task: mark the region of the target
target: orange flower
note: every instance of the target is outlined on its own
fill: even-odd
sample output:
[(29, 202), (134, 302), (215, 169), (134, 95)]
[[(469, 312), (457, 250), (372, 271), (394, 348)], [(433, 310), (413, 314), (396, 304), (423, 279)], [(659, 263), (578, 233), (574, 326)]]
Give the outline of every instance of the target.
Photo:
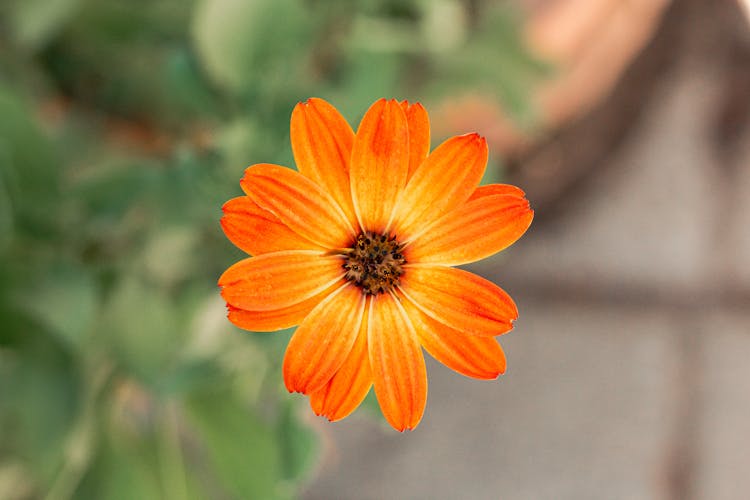
[(373, 104), (363, 118), (356, 134), (333, 106), (317, 97), (297, 105), (291, 117), (291, 143), (299, 173), (278, 165), (258, 164), (247, 168), (240, 184), (246, 195), (226, 202), (221, 224), (229, 240), (252, 256), (233, 265), (218, 279), (231, 323), (251, 331), (272, 331), (299, 325), (287, 349), (282, 369), (287, 390), (307, 394), (314, 412), (333, 421), (346, 417), (362, 402), (372, 385), (385, 418), (399, 431), (416, 428), (423, 414), (427, 393), (427, 380), (422, 349), (455, 371), (479, 379), (493, 379), (506, 370), (505, 356), (494, 336), (510, 331), (518, 314), (513, 300), (496, 285), (472, 273), (451, 267), (477, 261), (504, 249), (518, 239), (530, 225), (534, 214), (520, 189), (509, 185), (478, 186), (487, 162), (486, 140), (474, 133), (448, 139), (429, 154), (430, 135), (428, 115), (421, 105), (382, 99)]

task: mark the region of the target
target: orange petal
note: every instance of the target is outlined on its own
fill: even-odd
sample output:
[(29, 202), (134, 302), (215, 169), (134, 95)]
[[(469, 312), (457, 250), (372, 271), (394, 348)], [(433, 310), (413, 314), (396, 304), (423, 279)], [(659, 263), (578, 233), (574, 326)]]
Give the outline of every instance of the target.
[(239, 248), (252, 255), (256, 255), (283, 250), (302, 249), (314, 249), (323, 250), (320, 246), (302, 237), (290, 229), (271, 213), (261, 208), (249, 196), (241, 196), (230, 200), (224, 204), (222, 208), (224, 215), (221, 220), (222, 227), (229, 240)]
[(306, 102), (298, 103), (292, 114), (290, 132), (293, 153), (299, 172), (313, 181), (329, 193), (342, 209), (351, 225), (356, 225), (356, 217), (351, 199), (349, 175), (349, 165), (354, 137), (354, 133), (348, 123), (332, 105), (322, 99), (310, 98)]
[(286, 387), (291, 392), (300, 392), (308, 394), (321, 389), (343, 365), (352, 350), (359, 331), (363, 316), (365, 301), (364, 295), (358, 287), (346, 283), (337, 291), (330, 295), (314, 308), (297, 329), (287, 348), (283, 364), (283, 374)]
[(368, 300), (358, 334), (352, 349), (344, 363), (329, 382), (320, 389), (310, 394), (310, 404), (315, 414), (327, 417), (331, 421), (336, 421), (344, 418), (353, 412), (365, 398), (372, 385), (372, 376), (369, 359), (367, 340), (367, 320), (369, 304)]
[(479, 379), (494, 379), (506, 371), (506, 359), (503, 351), (495, 338), (464, 334), (432, 319), (421, 312), (408, 300), (404, 300), (402, 304), (413, 323), (420, 342), (430, 355), (450, 368), (464, 375)]
[(409, 136), (408, 125), (405, 113), (397, 101), (381, 99), (372, 105), (362, 119), (354, 141), (350, 169), (350, 177), (352, 197), (362, 229), (377, 232), (384, 232), (390, 220), (394, 206), (406, 183), (409, 165)]
[(435, 149), (416, 171), (409, 181), (394, 212), (394, 232), (408, 241), (418, 235), (424, 227), (452, 209), (461, 205), (469, 198), (478, 185), (486, 167), (488, 150), (485, 139), (475, 133), (449, 139)]
[(492, 185), (479, 186), (470, 197), (469, 201), (486, 196), (497, 195), (511, 195), (523, 198), (525, 195), (524, 191), (516, 186), (507, 184), (490, 184)]
[(508, 332), (512, 329), (512, 321), (518, 318), (518, 311), (510, 296), (493, 283), (472, 273), (458, 269), (442, 266), (420, 265), (412, 266), (407, 264), (405, 273), (401, 278), (401, 291), (423, 312), (434, 319), (459, 331), (470, 334), (492, 336)]
[(336, 282), (333, 286), (301, 302), (284, 308), (266, 311), (247, 311), (228, 304), (228, 319), (237, 326), (246, 330), (258, 332), (269, 332), (289, 328), (300, 324), (309, 313), (316, 306), (326, 297), (341, 286), (342, 282)]
[(418, 263), (436, 263), (453, 266), (465, 264), (485, 258), (506, 248), (523, 235), (530, 225), (534, 214), (525, 198), (506, 195), (492, 195), (477, 198), (450, 212), (437, 221), (408, 247), (404, 251), (407, 262)]
[(293, 231), (307, 239), (326, 248), (344, 248), (354, 239), (354, 232), (340, 208), (332, 198), (316, 184), (299, 173), (284, 167), (268, 164), (258, 164), (247, 168), (240, 184), (244, 191), (262, 208), (272, 213)]
[(410, 104), (405, 100), (400, 103), (406, 115), (409, 132), (409, 169), (407, 179), (411, 177), (428, 155), (430, 147), (430, 127), (428, 114), (423, 106), (419, 103)]
[(334, 256), (325, 256), (319, 252), (307, 250), (295, 250), (270, 253), (242, 260), (227, 269), (219, 279), (222, 296), (228, 304), (240, 309), (259, 311), (270, 311), (295, 305), (308, 299), (329, 287), (343, 276), (342, 259)]
[(369, 356), (373, 375), (375, 390), (383, 415), (394, 428), (400, 431), (415, 428), (423, 415), (427, 393), (427, 382), (424, 358), (413, 326), (398, 300), (392, 294), (381, 294), (372, 298), (368, 329)]

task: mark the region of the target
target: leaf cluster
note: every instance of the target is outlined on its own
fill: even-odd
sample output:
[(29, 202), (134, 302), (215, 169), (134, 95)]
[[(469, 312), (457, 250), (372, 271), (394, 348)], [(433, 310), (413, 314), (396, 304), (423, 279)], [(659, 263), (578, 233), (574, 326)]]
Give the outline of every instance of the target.
[[(482, 85), (521, 103), (521, 91), (537, 69), (521, 49), (512, 24), (493, 22), (506, 11), (490, 3), (450, 1), (328, 0), (5, 0), (0, 7), (0, 498), (96, 498), (285, 498), (294, 497), (314, 462), (317, 448), (314, 433), (300, 419), (297, 404), (281, 387), (280, 364), (289, 332), (249, 336), (228, 325), (215, 283), (222, 270), (243, 256), (224, 239), (218, 223), (222, 202), (238, 194), (237, 182), (245, 165), (260, 161), (293, 165), (288, 140), (288, 117), (295, 102), (316, 95), (334, 102), (354, 124), (371, 101), (381, 96), (436, 99)], [(487, 58), (514, 59), (511, 72), (499, 72)]]

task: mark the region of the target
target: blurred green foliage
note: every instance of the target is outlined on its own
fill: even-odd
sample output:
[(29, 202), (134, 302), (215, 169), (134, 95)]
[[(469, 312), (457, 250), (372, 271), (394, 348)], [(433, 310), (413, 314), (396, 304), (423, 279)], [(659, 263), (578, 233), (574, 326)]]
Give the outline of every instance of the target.
[(513, 15), (501, 3), (447, 0), (5, 0), (0, 6), (0, 499), (294, 498), (316, 457), (316, 439), (309, 426), (300, 421), (299, 399), (285, 395), (279, 366), (290, 332), (247, 336), (227, 323), (215, 283), (222, 270), (243, 256), (222, 236), (218, 222), (222, 203), (239, 193), (237, 182), (247, 164), (263, 161), (292, 165), (287, 123), (293, 104), (310, 96), (326, 97), (354, 123), (369, 104), (381, 96), (428, 100), (478, 88), (494, 92), (521, 116), (524, 112), (524, 90), (539, 68), (519, 46)]

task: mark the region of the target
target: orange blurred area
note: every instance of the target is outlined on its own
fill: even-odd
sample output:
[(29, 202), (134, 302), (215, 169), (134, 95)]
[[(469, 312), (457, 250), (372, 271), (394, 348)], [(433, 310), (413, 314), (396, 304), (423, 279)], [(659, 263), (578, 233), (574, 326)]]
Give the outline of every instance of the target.
[(448, 102), (441, 108), (438, 123), (443, 123), (440, 133), (446, 135), (465, 126), (467, 122), (478, 124), (479, 130), (489, 138), (492, 145), (503, 152), (516, 154), (527, 148), (535, 136), (556, 128), (587, 113), (608, 95), (630, 63), (649, 42), (671, 0), (517, 0), (525, 15), (523, 30), (526, 43), (534, 56), (552, 67), (551, 73), (533, 88), (530, 98), (535, 114), (535, 123), (529, 130), (519, 130), (517, 125), (510, 122), (501, 108), (490, 96), (472, 95)]

